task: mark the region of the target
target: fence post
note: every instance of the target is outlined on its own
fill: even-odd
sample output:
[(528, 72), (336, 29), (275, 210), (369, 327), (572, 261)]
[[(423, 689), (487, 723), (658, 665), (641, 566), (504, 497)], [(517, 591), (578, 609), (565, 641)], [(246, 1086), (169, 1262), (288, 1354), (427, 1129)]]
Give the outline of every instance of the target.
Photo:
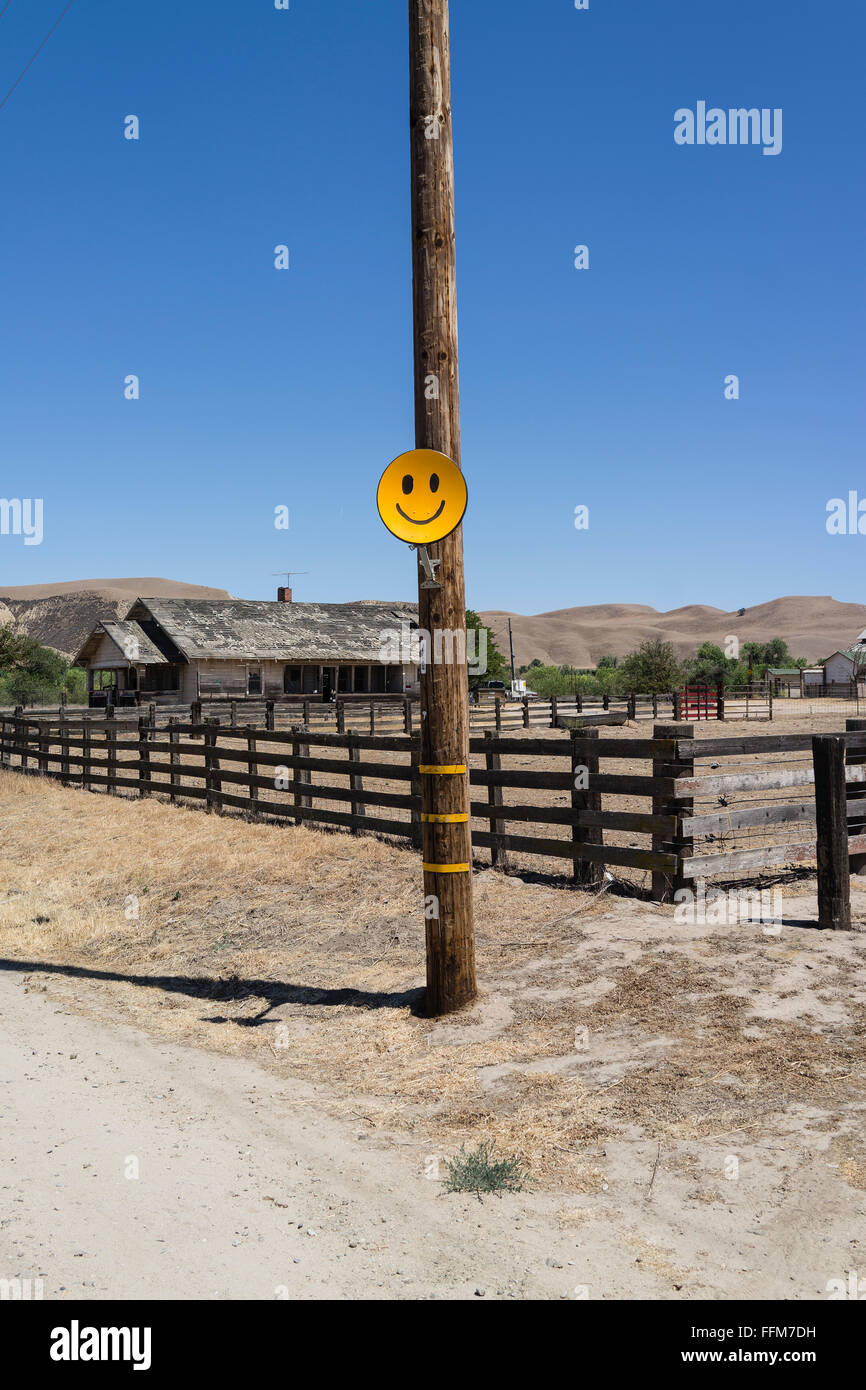
[(265, 722), (266, 730), (270, 732), (275, 731), (275, 700), (267, 700), (265, 707)]
[(233, 698), (230, 702), (230, 726), (234, 729), (237, 725), (237, 702)]
[(371, 700), (370, 705), (370, 719), (369, 732), (372, 737), (375, 733), (375, 708), (374, 701)]
[(19, 705), (14, 708), (15, 734), (15, 741), (18, 746), (21, 770), (27, 772), (28, 766), (27, 743), (26, 739), (27, 731), (23, 719), (24, 711), (23, 706)]
[[(599, 771), (600, 763), (598, 754), (580, 754), (577, 748), (578, 739), (593, 741), (599, 738), (599, 728), (571, 729), (571, 772), (572, 776), (571, 799), (571, 837), (573, 845), (582, 843), (601, 846), (603, 842), (603, 828), (599, 825), (587, 825), (583, 816), (583, 812), (600, 812), (602, 808), (601, 793), (592, 784)], [(585, 887), (597, 886), (604, 881), (604, 865), (594, 860), (574, 859), (572, 876), (575, 883)]]
[(345, 724), (345, 702), (338, 699), (335, 702), (336, 728), (338, 734), (342, 735), (346, 733)]
[(530, 722), (529, 697), (525, 695), (522, 700), (523, 710), (523, 728), (530, 728)]
[(495, 708), (494, 712), (495, 724), (495, 728), (497, 733), (501, 732), (502, 726), (502, 702), (497, 698), (495, 698)]
[[(310, 745), (301, 739), (300, 735), (310, 732), (306, 726), (294, 726), (292, 732), (298, 737), (293, 737), (292, 744), (293, 758), (296, 760), (302, 758), (310, 758)], [(312, 799), (309, 793), (296, 790), (294, 794), (294, 806), (300, 810), (312, 808)], [(300, 769), (296, 765), (293, 770), (295, 782), (310, 785), (311, 773)], [(303, 818), (299, 813), (295, 818), (298, 825), (303, 824)]]
[(768, 692), (769, 720), (772, 721), (774, 717), (774, 699), (771, 685), (768, 689)]
[(176, 803), (176, 789), (179, 784), (178, 774), (174, 770), (179, 762), (179, 756), (175, 749), (178, 742), (178, 734), (176, 728), (178, 721), (176, 717), (169, 717), (168, 724), (168, 739), (170, 747), (169, 756), (170, 770), (170, 803)]
[(557, 696), (553, 695), (551, 698), (551, 709), (550, 728), (556, 728), (558, 719)]
[(583, 699), (582, 692), (577, 689), (575, 696), (576, 711), (579, 714), (583, 712)]
[(221, 812), (221, 779), (219, 773), (219, 764), (217, 746), (217, 738), (219, 730), (219, 719), (216, 717), (207, 719), (204, 730), (206, 782), (206, 799), (208, 812)]
[(258, 765), (256, 757), (257, 741), (254, 727), (249, 725), (246, 729), (247, 739), (247, 762), (249, 782), (250, 813), (254, 816), (259, 813), (258, 796), (258, 789), (254, 781), (258, 774)]
[(725, 721), (725, 688), (723, 682), (719, 682), (717, 688), (717, 718), (721, 721)]
[[(866, 835), (866, 783), (846, 784), (846, 793), (847, 801), (863, 801), (862, 813), (850, 818), (848, 826), (849, 837)], [(848, 765), (866, 765), (866, 749), (852, 749), (846, 744), (846, 761)], [(849, 717), (846, 721), (846, 733), (866, 733), (866, 719)], [(866, 852), (849, 855), (851, 872), (860, 874), (866, 866)]]
[(308, 728), (310, 727), (311, 719), (311, 703), (309, 699), (304, 699), (302, 702), (304, 727)]
[(636, 720), (636, 694), (633, 692), (628, 695), (627, 716), (629, 720), (634, 721)]
[(841, 734), (814, 735), (812, 741), (817, 832), (818, 900), (819, 927), (841, 930), (852, 930), (850, 899), (850, 875), (848, 845), (847, 805), (845, 772), (845, 737)]
[[(672, 876), (669, 871), (652, 871), (652, 900), (659, 902), (672, 901), (675, 891), (691, 886), (682, 874), (682, 861), (693, 855), (693, 838), (679, 834), (679, 820), (694, 813), (694, 798), (670, 799), (663, 791), (655, 790), (652, 799), (652, 811), (654, 815), (676, 816), (678, 820), (678, 831), (673, 837), (667, 838), (663, 835), (653, 835), (652, 848), (662, 852), (675, 852), (678, 857), (677, 867)], [(694, 756), (682, 758), (665, 755), (653, 758), (652, 773), (654, 779), (688, 777), (694, 776)], [(653, 739), (694, 739), (694, 725), (678, 722), (670, 724), (653, 724)]]
[(501, 840), (507, 834), (505, 822), (500, 813), (503, 805), (503, 792), (501, 784), (492, 780), (501, 770), (501, 755), (498, 750), (498, 738), (491, 730), (484, 730), (486, 768), (490, 778), (488, 785), (488, 796), (490, 831), (495, 840), (491, 849), (491, 860), (493, 868), (505, 871), (509, 868), (509, 855)]
[(192, 725), (201, 725), (203, 721), (202, 714), (202, 703), (199, 698), (191, 702), (190, 709), (190, 721)]
[(144, 717), (139, 717), (138, 726), (139, 734), (138, 741), (139, 763), (138, 775), (139, 779), (139, 794), (141, 798), (149, 797), (151, 791), (143, 785), (150, 780), (150, 752), (148, 740), (148, 719)]
[[(360, 750), (357, 745), (357, 734), (351, 730), (346, 736), (350, 771), (349, 782), (351, 791), (363, 791), (363, 780), (360, 774), (351, 771), (351, 765), (360, 762)], [(356, 818), (363, 818), (365, 814), (365, 805), (363, 801), (351, 801), (351, 812), (353, 823), (351, 829), (353, 834), (359, 834), (360, 827), (354, 823)]]
[(407, 696), (404, 701), (404, 732), (411, 737), (413, 730), (413, 726), (411, 702), (411, 698)]
[(89, 721), (84, 721), (82, 732), (81, 788), (88, 791), (90, 787), (91, 757), (91, 726)]
[(60, 733), (61, 741), (61, 777), (64, 782), (68, 783), (70, 779), (70, 733), (68, 722), (64, 719), (61, 725)]
[[(108, 717), (105, 728), (106, 740), (106, 789), (108, 795), (116, 791), (115, 783), (117, 774), (116, 765), (116, 752), (117, 724), (112, 707), (110, 720)], [(68, 750), (68, 738), (66, 747)]]

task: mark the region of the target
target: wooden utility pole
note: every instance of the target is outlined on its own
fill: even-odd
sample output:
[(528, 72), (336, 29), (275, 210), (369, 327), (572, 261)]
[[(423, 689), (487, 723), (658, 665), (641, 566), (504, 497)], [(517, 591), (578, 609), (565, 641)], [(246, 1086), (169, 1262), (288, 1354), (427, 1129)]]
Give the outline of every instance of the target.
[[(432, 639), (421, 681), (421, 734), (422, 842), (427, 952), (427, 1011), (432, 1017), (454, 1011), (473, 999), (476, 994), (469, 813), (469, 709), (465, 635), (465, 593), (462, 525), (443, 540), (429, 547), (430, 558), (439, 561), (436, 576), (439, 588), (424, 587), (425, 574), (419, 562), (419, 628)], [(411, 93), (410, 98), (416, 447), (437, 450), (461, 466), (460, 452), (453, 157), (448, 0), (409, 0)]]

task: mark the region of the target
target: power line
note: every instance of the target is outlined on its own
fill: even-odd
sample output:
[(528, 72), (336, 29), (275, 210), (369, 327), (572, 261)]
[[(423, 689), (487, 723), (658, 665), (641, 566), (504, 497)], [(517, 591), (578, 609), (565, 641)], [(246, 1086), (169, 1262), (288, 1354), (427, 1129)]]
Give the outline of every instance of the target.
[[(0, 103), (0, 110), (2, 110), (6, 103), (46, 44), (74, 2), (74, 0), (70, 0), (24, 68), (14, 83)], [(12, 0), (7, 0), (6, 9)], [(5, 9), (0, 14), (5, 13)]]

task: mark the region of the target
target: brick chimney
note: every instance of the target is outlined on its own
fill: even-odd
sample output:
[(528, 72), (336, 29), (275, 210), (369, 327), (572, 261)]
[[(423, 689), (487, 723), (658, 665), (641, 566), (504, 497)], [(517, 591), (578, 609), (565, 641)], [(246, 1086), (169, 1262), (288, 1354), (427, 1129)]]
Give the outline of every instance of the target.
[(277, 601), (281, 603), (292, 603), (292, 589), (288, 587), (278, 587), (277, 594)]

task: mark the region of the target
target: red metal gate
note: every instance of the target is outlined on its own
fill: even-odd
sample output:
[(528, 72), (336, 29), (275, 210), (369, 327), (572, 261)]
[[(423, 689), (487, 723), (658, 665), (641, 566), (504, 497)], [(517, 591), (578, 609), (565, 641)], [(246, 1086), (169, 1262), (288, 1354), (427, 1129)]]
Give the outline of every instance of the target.
[(681, 717), (685, 720), (706, 720), (719, 718), (719, 708), (718, 689), (705, 685), (692, 685), (684, 687), (681, 693)]

